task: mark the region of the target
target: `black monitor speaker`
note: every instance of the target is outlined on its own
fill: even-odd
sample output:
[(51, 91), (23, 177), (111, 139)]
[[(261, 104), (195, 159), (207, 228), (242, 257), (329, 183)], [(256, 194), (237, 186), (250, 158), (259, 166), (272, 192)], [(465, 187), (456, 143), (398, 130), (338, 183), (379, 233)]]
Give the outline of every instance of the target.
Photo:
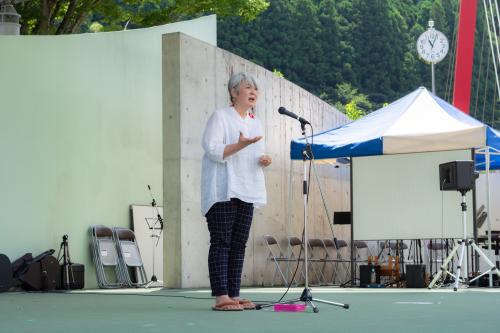
[(351, 212), (349, 211), (342, 211), (338, 212), (334, 212), (334, 224), (339, 225), (344, 225), (351, 224)]
[(424, 264), (414, 264), (412, 265), (406, 265), (406, 275), (407, 287), (410, 288), (424, 288), (427, 286), (426, 283), (425, 275), (426, 267)]
[(439, 166), (440, 189), (443, 191), (465, 191), (472, 190), (474, 187), (475, 181), (478, 175), (475, 171), (474, 161), (470, 160), (463, 160), (459, 161), (454, 161), (441, 164)]

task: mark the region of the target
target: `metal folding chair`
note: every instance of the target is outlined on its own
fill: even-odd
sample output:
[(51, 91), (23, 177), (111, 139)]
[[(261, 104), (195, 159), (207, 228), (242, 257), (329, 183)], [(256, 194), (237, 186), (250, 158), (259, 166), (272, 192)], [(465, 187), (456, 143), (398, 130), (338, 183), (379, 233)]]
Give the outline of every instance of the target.
[(131, 286), (140, 287), (144, 286), (149, 282), (146, 273), (135, 236), (135, 235), (130, 229), (121, 227), (116, 227), (112, 229), (118, 251), (118, 255), (120, 259), (121, 269), (125, 276), (128, 285)]
[(95, 265), (97, 282), (100, 288), (120, 288), (126, 286), (127, 283), (120, 264), (115, 241), (113, 235), (112, 229), (109, 228), (103, 225), (91, 225), (90, 230), (92, 257)]
[[(274, 286), (276, 277), (279, 275), (281, 278), (285, 286), (288, 285), (288, 281), (287, 277), (292, 275), (289, 275), (291, 270), (289, 265), (292, 263), (296, 263), (299, 261), (295, 258), (288, 258), (282, 250), (280, 246), (278, 241), (273, 236), (269, 235), (262, 235), (263, 239), (269, 251), (267, 258), (267, 262), (272, 262), (275, 264), (275, 268), (271, 284), (271, 286)], [(284, 271), (281, 267), (282, 263), (286, 264)]]
[(401, 241), (384, 241), (386, 242), (381, 242), (379, 245), (380, 248), (379, 261), (386, 261), (388, 260), (388, 256), (392, 256), (394, 255), (402, 257), (404, 257), (404, 250), (408, 250), (408, 246), (405, 242)]
[[(287, 244), (288, 248), (289, 258), (296, 260), (298, 265), (302, 262), (302, 264), (300, 268), (299, 269), (303, 281), (305, 281), (305, 272), (304, 270), (305, 268), (303, 264), (304, 260), (303, 257), (305, 253), (303, 246), (302, 240), (300, 238), (292, 236), (293, 237), (288, 237), (288, 241)], [(295, 283), (295, 287), (296, 286), (300, 283), (297, 282), (298, 276), (296, 275), (291, 283)]]
[(359, 265), (368, 263), (368, 259), (371, 254), (367, 243), (364, 241), (356, 240), (358, 241), (353, 241), (354, 251), (354, 270), (355, 274), (358, 274), (359, 270)]
[[(328, 253), (322, 240), (318, 238), (312, 238), (308, 240), (309, 249), (308, 254), (308, 260), (311, 270), (314, 274), (317, 280), (318, 285), (326, 284), (324, 272), (326, 267), (327, 261), (327, 257)], [(316, 266), (320, 266), (319, 268)]]
[(446, 239), (436, 239), (432, 240), (429, 240), (426, 247), (428, 252), (429, 264), (429, 270), (432, 277), (437, 273), (441, 266), (444, 262), (453, 247), (453, 243)]
[[(323, 242), (327, 256), (326, 258), (328, 262), (332, 264), (332, 276), (328, 281), (335, 285), (339, 285), (347, 281), (347, 277), (349, 276), (349, 260), (343, 259), (342, 254), (342, 249), (347, 247), (348, 245), (346, 241), (339, 239), (325, 238)], [(342, 268), (343, 272), (342, 277), (339, 273), (339, 268)]]

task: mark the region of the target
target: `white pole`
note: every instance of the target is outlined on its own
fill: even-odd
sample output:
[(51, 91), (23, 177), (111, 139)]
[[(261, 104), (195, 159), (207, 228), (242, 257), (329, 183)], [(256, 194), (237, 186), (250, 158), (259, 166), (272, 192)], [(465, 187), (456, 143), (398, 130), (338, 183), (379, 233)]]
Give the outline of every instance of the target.
[[(486, 206), (487, 218), (488, 240), (488, 255), (490, 259), (492, 258), (491, 237), (491, 222), (490, 217), (491, 213), (490, 208), (490, 190), (489, 179), (490, 155), (489, 146), (487, 146), (485, 151), (486, 173), (486, 186), (487, 190), (486, 197)], [(492, 274), (490, 270), (489, 277), (489, 286), (490, 288), (494, 285), (493, 284)]]
[(435, 89), (435, 74), (434, 65), (435, 65), (433, 61), (431, 64), (431, 69), (432, 85), (432, 93), (435, 95), (436, 94)]

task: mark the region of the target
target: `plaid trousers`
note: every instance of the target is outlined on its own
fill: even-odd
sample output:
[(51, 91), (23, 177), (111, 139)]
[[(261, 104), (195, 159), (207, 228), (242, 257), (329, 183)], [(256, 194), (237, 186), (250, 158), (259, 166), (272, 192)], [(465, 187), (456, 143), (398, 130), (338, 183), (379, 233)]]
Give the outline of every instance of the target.
[(230, 297), (238, 297), (240, 289), (242, 272), (245, 253), (246, 243), (248, 239), (253, 215), (253, 204), (242, 201), (238, 199), (233, 198), (229, 201), (215, 203), (210, 209), (206, 215), (207, 223), (210, 234), (210, 247), (208, 257), (208, 263), (212, 296), (228, 295)]

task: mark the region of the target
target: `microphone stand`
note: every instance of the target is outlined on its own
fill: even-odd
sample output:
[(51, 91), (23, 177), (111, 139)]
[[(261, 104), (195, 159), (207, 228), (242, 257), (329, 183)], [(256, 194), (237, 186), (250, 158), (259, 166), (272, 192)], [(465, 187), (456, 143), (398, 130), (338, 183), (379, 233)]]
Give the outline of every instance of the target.
[(257, 309), (271, 306), (275, 304), (290, 304), (298, 302), (303, 302), (313, 308), (314, 313), (319, 313), (319, 308), (313, 303), (315, 302), (337, 306), (347, 309), (349, 308), (349, 304), (340, 303), (314, 298), (308, 284), (308, 252), (307, 213), (308, 193), (307, 160), (313, 161), (313, 156), (310, 145), (307, 139), (305, 125), (309, 122), (297, 118), (301, 123), (302, 136), (304, 137), (307, 146), (302, 150), (303, 162), (303, 213), (304, 235), (304, 239), (303, 243), (304, 249), (305, 279), (305, 286), (300, 297), (285, 301), (262, 305), (258, 305)]
[[(157, 246), (163, 230), (163, 220), (159, 211), (155, 200), (152, 194), (150, 185), (148, 185), (148, 189), (152, 200), (151, 205), (156, 213), (156, 218), (146, 218), (146, 221), (151, 232), (152, 245), (153, 255), (152, 269), (153, 269), (151, 278), (149, 282), (145, 286), (145, 288), (149, 288), (153, 283), (159, 283), (163, 284), (163, 280), (158, 280), (155, 274), (155, 249)], [(157, 236), (155, 232), (159, 229), (159, 233)], [(150, 224), (149, 222), (150, 220), (154, 221)], [(155, 242), (155, 237), (156, 239), (156, 245)]]

